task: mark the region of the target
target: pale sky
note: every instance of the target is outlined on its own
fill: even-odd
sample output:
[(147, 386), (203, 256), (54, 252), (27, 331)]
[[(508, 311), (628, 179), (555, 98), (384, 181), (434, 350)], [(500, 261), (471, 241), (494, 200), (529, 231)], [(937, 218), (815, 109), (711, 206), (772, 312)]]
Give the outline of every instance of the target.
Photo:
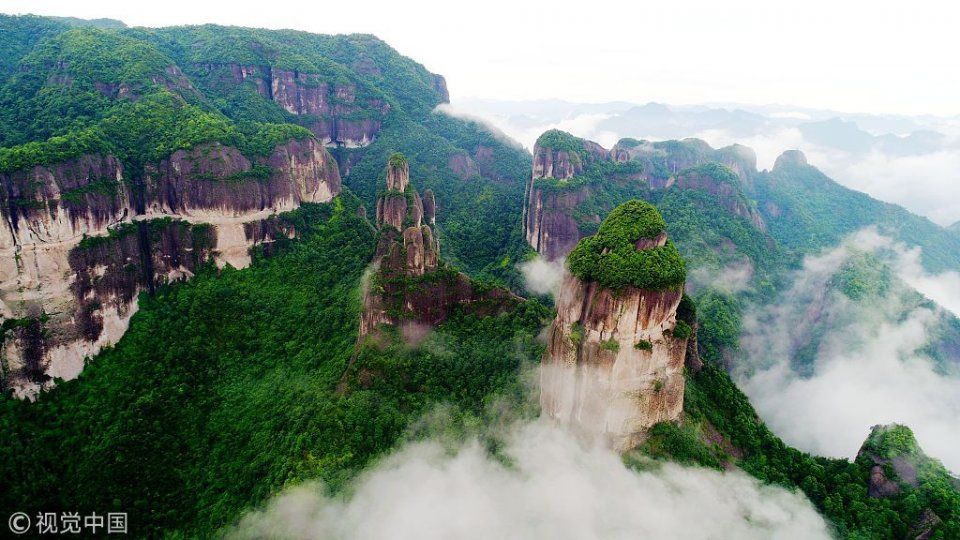
[(960, 75), (955, 54), (960, 51), (959, 8), (955, 3), (914, 0), (910, 2), (819, 0), (785, 2), (740, 0), (713, 1), (659, 0), (655, 2), (486, 0), (482, 2), (381, 1), (374, 0), (250, 2), (62, 0), (0, 0), (0, 12), (116, 18), (130, 25), (153, 26), (212, 23), (273, 28), (292, 28), (321, 33), (373, 33), (447, 79), (453, 100), (471, 97), (502, 99), (561, 99), (584, 102), (621, 101), (687, 104), (714, 102), (775, 103), (856, 112), (960, 115)]

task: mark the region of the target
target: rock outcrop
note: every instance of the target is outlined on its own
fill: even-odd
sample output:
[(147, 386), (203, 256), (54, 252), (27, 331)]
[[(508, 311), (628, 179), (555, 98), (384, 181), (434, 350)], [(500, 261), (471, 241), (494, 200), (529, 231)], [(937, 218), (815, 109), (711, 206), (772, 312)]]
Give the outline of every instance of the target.
[(794, 166), (806, 166), (808, 163), (804, 153), (799, 150), (789, 150), (782, 153), (776, 160), (774, 166), (774, 170), (780, 169), (785, 167)]
[(919, 486), (918, 471), (922, 464), (930, 459), (923, 454), (910, 429), (904, 426), (893, 424), (872, 426), (870, 434), (858, 452), (856, 460), (860, 463), (870, 467), (870, 476), (868, 492), (871, 497), (884, 498), (900, 494), (904, 488)]
[[(634, 196), (671, 188), (705, 191), (731, 212), (750, 221), (756, 227), (765, 230), (765, 225), (759, 213), (744, 195), (743, 187), (752, 185), (752, 178), (756, 173), (756, 155), (747, 147), (735, 145), (715, 150), (704, 142), (696, 139), (655, 143), (630, 139), (622, 139), (609, 151), (597, 144), (553, 129), (541, 136), (535, 145), (531, 179), (526, 190), (524, 218), (525, 232), (528, 243), (548, 260), (562, 259), (585, 236), (594, 232), (601, 219), (597, 204), (591, 204), (598, 193), (611, 191), (630, 192)], [(718, 164), (723, 168), (699, 169)], [(719, 172), (715, 179), (710, 173)]]
[(525, 232), (528, 243), (548, 260), (553, 260), (564, 256), (574, 247), (581, 236), (578, 224), (573, 215), (575, 208), (587, 200), (591, 194), (590, 186), (575, 183), (575, 179), (584, 174), (598, 163), (610, 159), (610, 154), (598, 144), (578, 138), (557, 130), (550, 130), (540, 137), (535, 145), (531, 180), (528, 185), (524, 215)]
[(488, 290), (479, 288), (465, 275), (444, 265), (439, 258), (439, 244), (430, 225), (433, 221), (436, 204), (433, 194), (428, 189), (423, 200), (409, 181), (409, 164), (401, 154), (394, 154), (389, 161), (386, 173), (386, 190), (377, 201), (377, 226), (379, 230), (378, 248), (372, 266), (374, 270), (365, 283), (360, 328), (360, 341), (383, 325), (391, 326), (418, 325), (434, 326), (444, 321), (457, 306), (467, 306), (479, 313), (494, 313), (512, 305), (517, 299), (506, 290), (496, 289)]
[[(547, 350), (542, 363), (541, 382), (541, 402), (543, 413), (586, 433), (601, 437), (620, 452), (632, 448), (643, 441), (647, 429), (655, 423), (679, 419), (683, 407), (684, 380), (683, 371), (692, 329), (690, 323), (678, 318), (678, 308), (684, 299), (682, 281), (669, 287), (649, 288), (640, 280), (618, 288), (606, 287), (602, 281), (580, 277), (583, 262), (571, 260), (556, 301), (557, 315), (549, 330)], [(629, 238), (630, 245), (604, 249), (602, 257), (614, 251), (635, 250), (639, 258), (653, 250), (674, 250), (660, 230)], [(613, 229), (633, 226), (622, 222), (629, 214), (616, 211), (602, 225), (596, 240), (607, 243)], [(659, 215), (653, 207), (638, 200), (627, 204), (659, 219)], [(664, 269), (664, 275), (678, 275), (675, 269)], [(597, 260), (586, 264), (605, 266)]]
[(317, 140), (304, 138), (278, 145), (268, 157), (250, 159), (231, 147), (216, 142), (178, 151), (159, 163), (148, 165), (139, 171), (126, 170), (115, 156), (90, 154), (55, 164), (0, 174), (0, 313), (9, 331), (3, 334), (0, 378), (5, 388), (13, 388), (18, 395), (29, 396), (56, 378), (71, 379), (78, 375), (86, 358), (119, 339), (136, 309), (136, 295), (166, 282), (189, 278), (207, 259), (241, 268), (250, 263), (249, 248), (282, 233), (255, 226), (273, 214), (297, 208), (303, 202), (327, 202), (340, 191), (340, 177), (335, 160)]
[(687, 169), (668, 180), (665, 187), (690, 190), (697, 190), (708, 194), (722, 207), (732, 214), (748, 220), (753, 226), (762, 231), (766, 231), (766, 226), (759, 212), (744, 195), (738, 180), (738, 176), (728, 167), (715, 163), (709, 163)]
[[(927, 456), (919, 446), (910, 427), (896, 424), (873, 426), (869, 435), (856, 455), (856, 463), (865, 469), (869, 467), (868, 496), (876, 498), (885, 498), (898, 497), (919, 487), (924, 483), (950, 485), (960, 490), (960, 482), (947, 471), (940, 462)], [(941, 518), (930, 508), (924, 508), (917, 519), (910, 527), (908, 538), (924, 539), (933, 537), (942, 522)]]

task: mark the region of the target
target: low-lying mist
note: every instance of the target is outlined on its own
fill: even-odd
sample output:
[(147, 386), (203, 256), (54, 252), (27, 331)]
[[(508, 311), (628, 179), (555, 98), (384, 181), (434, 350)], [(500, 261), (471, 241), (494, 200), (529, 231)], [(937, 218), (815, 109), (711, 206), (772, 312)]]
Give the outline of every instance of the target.
[[(817, 454), (853, 458), (872, 425), (894, 422), (910, 425), (927, 454), (942, 460), (952, 471), (960, 471), (960, 431), (956, 420), (960, 415), (960, 377), (956, 376), (960, 357), (933, 358), (927, 348), (932, 339), (937, 339), (949, 314), (940, 307), (920, 299), (908, 285), (912, 285), (941, 306), (957, 309), (956, 273), (929, 275), (918, 265), (919, 254), (869, 229), (851, 235), (842, 245), (815, 256), (808, 256), (794, 278), (792, 287), (772, 304), (749, 310), (744, 316), (743, 358), (735, 369), (735, 377), (763, 418), (787, 443)], [(837, 274), (852, 257), (868, 252), (889, 266), (898, 278), (879, 294), (848, 298), (837, 285)], [(805, 355), (801, 366), (790, 361)], [(811, 341), (820, 345), (811, 350)]]
[(359, 539), (536, 538), (565, 539), (616, 538), (737, 539), (806, 539), (829, 538), (827, 525), (802, 494), (763, 484), (741, 472), (724, 472), (666, 464), (638, 473), (627, 468), (617, 454), (601, 446), (578, 440), (551, 422), (538, 420), (517, 423), (502, 434), (503, 447), (493, 455), (476, 437), (452, 448), (437, 438), (407, 444), (362, 474), (343, 494), (330, 494), (320, 484), (307, 484), (288, 489), (259, 510), (249, 513), (227, 534), (229, 538)]
[(534, 293), (543, 295), (550, 294), (556, 295), (563, 280), (565, 259), (561, 259), (554, 261), (548, 261), (538, 255), (534, 259), (519, 264), (518, 266), (524, 278), (526, 289)]

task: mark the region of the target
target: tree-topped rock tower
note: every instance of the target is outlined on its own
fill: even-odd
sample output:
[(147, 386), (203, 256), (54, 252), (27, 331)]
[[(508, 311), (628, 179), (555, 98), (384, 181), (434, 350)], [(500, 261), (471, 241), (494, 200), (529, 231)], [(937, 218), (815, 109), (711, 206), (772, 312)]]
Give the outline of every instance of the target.
[(667, 238), (664, 221), (657, 210), (646, 202), (634, 200), (617, 207), (601, 225), (597, 235), (581, 239), (568, 258), (568, 269), (557, 299), (557, 315), (550, 330), (541, 376), (541, 403), (545, 414), (586, 432), (603, 437), (617, 450), (626, 450), (642, 442), (648, 428), (659, 422), (679, 419), (683, 406), (684, 382), (683, 370), (689, 341), (693, 339), (694, 317), (692, 305), (684, 299), (685, 265), (676, 248)]

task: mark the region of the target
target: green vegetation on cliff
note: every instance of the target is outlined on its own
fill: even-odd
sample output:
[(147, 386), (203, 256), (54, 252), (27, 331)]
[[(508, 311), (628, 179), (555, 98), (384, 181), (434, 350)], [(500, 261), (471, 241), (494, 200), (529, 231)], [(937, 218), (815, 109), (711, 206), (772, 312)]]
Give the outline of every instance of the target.
[(133, 535), (145, 537), (168, 534), (207, 537), (286, 485), (318, 478), (336, 490), (377, 456), (390, 449), (431, 404), (450, 403), (465, 415), (478, 415), (492, 395), (515, 399), (524, 390), (518, 371), (543, 353), (535, 338), (549, 313), (539, 304), (524, 301), (508, 314), (480, 318), (460, 311), (430, 333), (421, 346), (365, 347), (362, 362), (369, 374), (363, 387), (341, 394), (336, 390), (357, 340), (360, 277), (374, 254), (375, 234), (358, 212), (361, 203), (347, 194), (326, 205), (309, 205), (276, 219), (301, 233), (299, 241), (282, 239), (270, 246), (271, 256), (257, 255), (251, 267), (241, 270), (207, 268), (187, 283), (162, 288), (154, 298), (142, 294), (139, 308), (124, 339), (89, 363), (78, 380), (63, 382), (33, 403), (0, 396), (0, 475), (5, 479), (0, 502), (1, 511), (128, 511)]
[(787, 162), (771, 171), (758, 174), (755, 179), (755, 195), (771, 235), (785, 248), (808, 252), (836, 245), (842, 238), (864, 227), (876, 226), (880, 232), (912, 246), (922, 246), (922, 263), (927, 270), (938, 273), (960, 267), (960, 235), (953, 234), (925, 218), (913, 214), (899, 206), (879, 201), (865, 194), (845, 187), (832, 180), (816, 168), (807, 164)]
[(408, 166), (408, 162), (406, 158), (401, 152), (396, 152), (391, 154), (388, 160), (388, 167), (393, 168), (402, 168)]
[(668, 241), (665, 245), (638, 250), (635, 245), (641, 239), (653, 239), (664, 230), (665, 223), (656, 208), (646, 202), (635, 200), (619, 206), (604, 220), (597, 235), (582, 239), (568, 256), (568, 265), (571, 272), (585, 281), (594, 281), (607, 288), (618, 289), (628, 286), (644, 289), (657, 290), (682, 287), (686, 278), (686, 266), (675, 246)]
[(132, 168), (159, 161), (178, 149), (189, 149), (206, 142), (219, 142), (236, 147), (251, 157), (268, 155), (277, 144), (310, 136), (306, 129), (293, 125), (268, 124), (246, 121), (234, 122), (205, 102), (181, 73), (173, 61), (150, 43), (130, 37), (116, 30), (76, 28), (42, 41), (22, 60), (18, 71), (0, 90), (0, 146), (0, 173), (63, 161), (90, 153), (111, 153)]
[[(310, 136), (307, 128), (324, 118), (293, 114), (257, 91), (255, 77), (233, 86), (227, 79), (232, 65), (298, 71), (305, 89), (327, 84), (351, 86), (360, 105), (348, 118), (384, 121), (368, 148), (334, 148), (349, 191), (328, 205), (310, 205), (275, 219), (298, 230), (299, 240), (281, 239), (257, 251), (253, 265), (246, 270), (203, 268), (190, 283), (162, 287), (155, 297), (143, 295), (127, 336), (90, 362), (78, 380), (63, 383), (33, 403), (0, 398), (0, 477), (0, 511), (129, 511), (136, 536), (208, 536), (287, 485), (318, 478), (335, 490), (406, 436), (411, 423), (436, 403), (449, 403), (471, 418), (493, 399), (517, 400), (523, 393), (520, 365), (535, 363), (543, 351), (535, 338), (550, 313), (536, 302), (521, 302), (507, 314), (485, 317), (458, 311), (415, 346), (393, 340), (356, 349), (360, 278), (375, 250), (375, 234), (360, 214), (373, 208), (385, 161), (395, 152), (405, 153), (416, 185), (437, 193), (437, 231), (448, 267), (426, 279), (441, 279), (459, 268), (517, 286), (516, 263), (529, 253), (519, 223), (531, 158), (476, 124), (431, 111), (444, 99), (439, 80), (371, 35), (331, 36), (213, 26), (152, 29), (70, 30), (71, 23), (33, 17), (0, 19), (0, 170), (8, 171), (92, 152), (113, 152), (128, 164), (154, 161), (177, 149), (212, 141), (235, 145), (248, 155), (264, 155), (285, 139)], [(755, 287), (739, 295), (707, 287), (696, 291), (698, 323), (682, 318), (673, 335), (696, 334), (707, 366), (687, 378), (685, 424), (655, 426), (646, 450), (652, 456), (717, 468), (733, 463), (762, 480), (800, 488), (846, 538), (902, 538), (928, 507), (942, 520), (933, 539), (960, 538), (957, 492), (946, 475), (930, 475), (896, 498), (868, 497), (869, 463), (813, 457), (785, 445), (765, 427), (721, 366), (738, 345), (744, 301), (776, 291), (782, 272), (807, 252), (869, 222), (867, 210), (833, 205), (807, 170), (794, 185), (783, 170), (761, 176), (756, 191), (773, 237), (716, 204), (708, 193), (692, 190), (653, 190), (635, 175), (642, 170), (661, 180), (678, 173), (667, 160), (623, 163), (603, 162), (561, 185), (544, 182), (546, 190), (591, 187), (593, 196), (573, 210), (578, 223), (598, 235), (583, 239), (570, 258), (571, 271), (609, 287), (676, 288), (685, 283), (685, 264), (710, 271), (742, 263)], [(935, 234), (924, 255), (950, 269), (953, 242)], [(686, 160), (704, 151), (695, 141), (674, 141), (650, 146)], [(579, 153), (584, 141), (550, 131), (542, 145)], [(840, 277), (851, 296), (871, 291), (871, 276), (855, 272)], [(914, 447), (897, 431), (882, 443), (868, 443), (888, 456)], [(356, 389), (337, 390), (352, 354), (359, 354)], [(639, 251), (633, 245), (666, 230), (675, 244)], [(922, 238), (929, 226), (912, 218), (898, 239)], [(698, 171), (733, 182), (729, 169), (705, 166)], [(576, 326), (569, 338), (581, 341), (584, 328)], [(3, 331), (26, 323), (4, 321)], [(890, 211), (889, 226), (902, 214)]]
[(543, 133), (537, 140), (535, 144), (537, 147), (557, 151), (579, 153), (584, 150), (584, 140), (564, 131), (556, 129), (552, 129)]

